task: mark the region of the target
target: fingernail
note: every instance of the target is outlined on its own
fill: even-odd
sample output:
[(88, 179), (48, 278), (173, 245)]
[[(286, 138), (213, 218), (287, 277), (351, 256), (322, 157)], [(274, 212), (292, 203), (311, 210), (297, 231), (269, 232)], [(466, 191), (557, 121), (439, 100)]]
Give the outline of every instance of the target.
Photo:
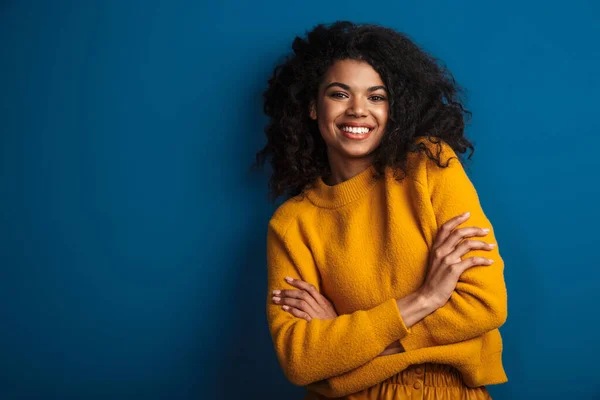
[(466, 212), (461, 216), (466, 217), (470, 216), (470, 212)]
[(496, 244), (489, 244), (489, 246), (493, 248), (494, 246), (495, 248)]
[(481, 229), (484, 231), (482, 232), (489, 233), (490, 231), (490, 229), (486, 228)]
[(289, 306), (285, 305), (281, 307), (285, 310), (288, 310), (289, 308)]
[(276, 302), (280, 300), (280, 298), (275, 296), (271, 299)]
[(278, 295), (282, 292), (279, 290), (274, 290), (272, 293), (275, 295)]
[(291, 282), (294, 280), (290, 277), (285, 277), (285, 280), (289, 282)]

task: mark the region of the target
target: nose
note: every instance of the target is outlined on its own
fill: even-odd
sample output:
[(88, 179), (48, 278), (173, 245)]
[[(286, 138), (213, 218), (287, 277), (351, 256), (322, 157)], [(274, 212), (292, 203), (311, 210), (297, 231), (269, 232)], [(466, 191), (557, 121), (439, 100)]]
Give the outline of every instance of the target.
[(368, 115), (368, 111), (364, 101), (361, 97), (362, 96), (355, 96), (348, 106), (346, 114), (348, 115), (352, 115), (356, 117), (361, 117), (366, 116)]

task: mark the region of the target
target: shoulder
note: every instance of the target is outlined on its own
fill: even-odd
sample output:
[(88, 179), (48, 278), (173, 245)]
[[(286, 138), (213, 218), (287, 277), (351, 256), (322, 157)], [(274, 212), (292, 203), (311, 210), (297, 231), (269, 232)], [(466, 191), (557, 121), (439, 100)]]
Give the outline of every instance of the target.
[(415, 143), (419, 146), (417, 151), (409, 153), (407, 157), (407, 168), (413, 175), (417, 181), (424, 182), (433, 175), (442, 174), (447, 174), (451, 171), (458, 169), (462, 170), (462, 163), (456, 152), (451, 145), (441, 138), (432, 136), (433, 137), (419, 137), (415, 138)]
[(456, 155), (450, 145), (442, 139), (438, 137), (416, 137), (413, 142), (416, 146), (415, 151), (409, 151), (406, 157), (406, 174), (413, 180), (423, 185), (427, 186), (428, 176), (428, 171), (438, 165), (432, 157), (441, 161), (442, 165), (446, 165), (447, 161)]
[(437, 164), (431, 157), (432, 156), (439, 160), (442, 165), (445, 165), (453, 159), (460, 161), (454, 149), (444, 140), (438, 137), (433, 136), (431, 137), (419, 137), (415, 138), (415, 142), (419, 147), (419, 151), (409, 153), (409, 157), (418, 164), (428, 164), (432, 163)]
[(269, 230), (271, 230), (283, 237), (292, 224), (299, 221), (300, 216), (304, 214), (308, 210), (312, 209), (311, 204), (306, 195), (301, 194), (290, 198), (277, 207), (269, 221)]

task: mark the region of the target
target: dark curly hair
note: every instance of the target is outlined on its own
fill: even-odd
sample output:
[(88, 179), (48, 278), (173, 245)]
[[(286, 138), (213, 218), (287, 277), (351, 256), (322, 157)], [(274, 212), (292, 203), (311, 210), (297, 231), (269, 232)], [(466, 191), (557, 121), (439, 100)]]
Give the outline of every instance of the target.
[[(336, 61), (349, 59), (367, 62), (380, 76), (389, 91), (389, 114), (383, 137), (373, 156), (373, 163), (378, 177), (382, 176), (386, 166), (393, 167), (397, 180), (404, 179), (408, 153), (423, 151), (441, 167), (440, 156), (442, 149), (440, 139), (450, 145), (456, 153), (465, 153), (467, 148), (471, 149), (470, 159), (474, 151), (473, 145), (464, 135), (464, 126), (472, 114), (462, 106), (465, 91), (456, 82), (452, 75), (441, 62), (417, 46), (407, 35), (388, 28), (372, 24), (357, 24), (347, 21), (338, 21), (330, 25), (319, 24), (303, 38), (297, 36), (292, 43), (293, 53), (286, 56), (283, 62), (275, 67), (264, 94), (264, 111), (270, 120), (265, 129), (268, 144), (256, 154), (255, 166), (263, 166), (267, 157), (271, 156), (272, 175), (269, 184), (271, 202), (284, 194), (295, 197), (313, 184), (316, 178), (330, 173), (326, 147), (316, 121), (309, 118), (309, 103), (317, 98), (319, 85), (330, 66)], [(427, 137), (430, 142), (437, 143), (438, 150), (435, 155), (425, 144), (414, 141), (418, 137)]]

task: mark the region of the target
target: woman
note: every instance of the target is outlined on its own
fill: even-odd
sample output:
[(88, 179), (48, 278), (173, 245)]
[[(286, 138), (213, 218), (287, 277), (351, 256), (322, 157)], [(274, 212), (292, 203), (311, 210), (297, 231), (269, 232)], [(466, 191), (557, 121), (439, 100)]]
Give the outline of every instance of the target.
[(266, 312), (276, 354), (288, 380), (307, 389), (306, 400), (339, 397), (350, 399), (461, 398), (490, 399), (485, 385), (507, 382), (501, 359), (502, 341), (498, 330), (508, 315), (502, 262), (490, 222), (484, 214), (476, 192), (456, 154), (474, 148), (464, 135), (464, 115), (471, 115), (460, 103), (460, 90), (450, 73), (403, 34), (377, 25), (358, 25), (343, 21), (315, 27), (305, 39), (297, 37), (293, 44), (294, 53), (275, 69), (265, 94), (265, 112), (271, 120), (266, 129), (268, 143), (256, 156), (261, 166), (269, 156), (274, 171), (269, 185), (272, 200), (286, 193), (290, 197), (272, 214), (267, 235), (268, 289)]

